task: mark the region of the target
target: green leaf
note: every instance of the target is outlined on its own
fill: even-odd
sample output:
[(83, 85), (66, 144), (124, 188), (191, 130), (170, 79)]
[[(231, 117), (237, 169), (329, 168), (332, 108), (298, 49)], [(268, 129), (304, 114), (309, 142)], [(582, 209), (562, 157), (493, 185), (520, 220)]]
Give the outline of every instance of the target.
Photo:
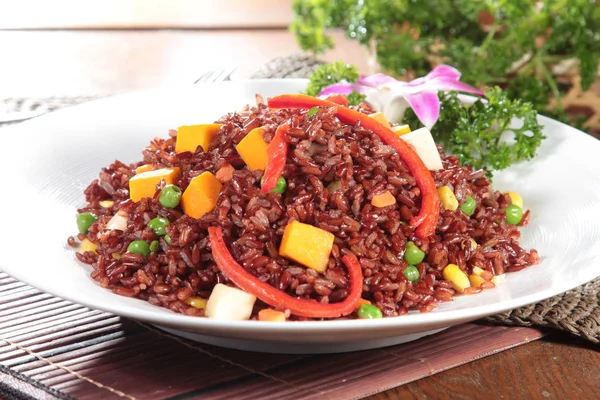
[(357, 91), (353, 91), (353, 92), (346, 96), (350, 105), (358, 105), (364, 102), (366, 95), (361, 94)]
[[(501, 170), (517, 162), (533, 158), (543, 139), (542, 127), (537, 120), (537, 113), (530, 103), (509, 99), (507, 93), (496, 87), (487, 91), (485, 96), (488, 102), (477, 100), (472, 106), (461, 103), (455, 92), (444, 93), (441, 97), (440, 118), (431, 131), (437, 143), (441, 145), (447, 153), (457, 155), (461, 163), (471, 165), (474, 169)], [(412, 110), (408, 110), (405, 117), (404, 123), (408, 123), (413, 128), (421, 125)], [(523, 123), (519, 125), (512, 125), (514, 119), (521, 119)]]
[(343, 81), (354, 83), (358, 79), (360, 75), (356, 66), (347, 64), (339, 61), (333, 63), (320, 66), (314, 71), (309, 80), (307, 87), (306, 94), (313, 96), (317, 96), (322, 89), (330, 85)]
[(314, 107), (309, 110), (308, 111), (306, 115), (310, 117), (311, 116), (313, 116), (317, 114), (319, 110), (319, 107)]

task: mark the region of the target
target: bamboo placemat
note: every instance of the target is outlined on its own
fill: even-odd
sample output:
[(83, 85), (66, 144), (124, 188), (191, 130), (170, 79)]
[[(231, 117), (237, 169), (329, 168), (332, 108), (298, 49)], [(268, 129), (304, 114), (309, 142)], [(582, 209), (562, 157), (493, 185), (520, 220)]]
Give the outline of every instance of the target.
[(359, 399), (410, 382), (539, 338), (543, 332), (529, 328), (513, 328), (474, 323), (460, 325), (414, 342), (381, 349), (330, 355), (284, 355), (247, 352), (210, 346), (178, 338), (151, 326), (78, 305), (36, 290), (0, 272), (0, 398), (13, 399), (196, 399)]

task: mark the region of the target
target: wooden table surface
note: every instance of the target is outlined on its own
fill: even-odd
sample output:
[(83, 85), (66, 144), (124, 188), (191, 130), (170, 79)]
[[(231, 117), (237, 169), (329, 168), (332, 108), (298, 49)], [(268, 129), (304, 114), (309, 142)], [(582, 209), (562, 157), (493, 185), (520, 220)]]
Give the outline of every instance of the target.
[[(237, 77), (246, 77), (272, 58), (300, 51), (291, 34), (284, 29), (218, 30), (144, 30), (0, 31), (0, 47), (2, 54), (0, 65), (0, 98), (27, 97), (74, 96), (113, 93), (191, 83), (207, 70), (225, 66), (238, 66)], [(521, 399), (595, 399), (600, 395), (599, 348), (563, 333), (553, 333), (545, 338), (435, 375), (376, 395), (371, 399), (462, 399), (485, 398)], [(366, 50), (336, 34), (337, 48), (322, 58), (329, 61), (340, 59), (357, 64), (363, 72), (368, 72)]]

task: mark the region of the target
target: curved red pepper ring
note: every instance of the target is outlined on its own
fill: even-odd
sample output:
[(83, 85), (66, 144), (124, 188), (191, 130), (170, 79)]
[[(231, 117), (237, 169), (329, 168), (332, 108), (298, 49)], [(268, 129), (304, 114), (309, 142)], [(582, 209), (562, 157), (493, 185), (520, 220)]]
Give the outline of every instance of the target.
[(285, 140), (285, 135), (291, 126), (291, 121), (287, 121), (278, 127), (272, 140), (267, 147), (267, 160), (260, 192), (264, 194), (268, 193), (276, 187), (279, 178), (283, 172), (287, 158), (288, 143)]
[(296, 298), (262, 281), (245, 270), (233, 257), (229, 251), (223, 238), (222, 229), (218, 227), (209, 227), (208, 230), (213, 258), (222, 273), (241, 289), (250, 294), (255, 296), (266, 304), (279, 309), (289, 309), (292, 314), (303, 317), (312, 318), (336, 318), (350, 314), (355, 310), (362, 293), (363, 279), (361, 266), (356, 256), (352, 254), (345, 255), (342, 259), (348, 270), (350, 283), (350, 292), (343, 302), (325, 304), (310, 300)]
[(434, 180), (432, 175), (419, 156), (409, 144), (402, 140), (393, 131), (367, 115), (329, 101), (301, 94), (285, 94), (270, 98), (267, 103), (270, 108), (278, 109), (293, 108), (307, 109), (318, 106), (327, 107), (335, 107), (337, 110), (335, 114), (338, 119), (344, 123), (354, 125), (360, 122), (361, 126), (371, 130), (380, 137), (383, 142), (393, 147), (398, 153), (401, 160), (408, 168), (411, 174), (415, 177), (417, 185), (421, 192), (421, 207), (418, 215), (412, 218), (409, 224), (416, 229), (414, 234), (419, 238), (424, 238), (434, 233), (439, 219), (439, 198)]

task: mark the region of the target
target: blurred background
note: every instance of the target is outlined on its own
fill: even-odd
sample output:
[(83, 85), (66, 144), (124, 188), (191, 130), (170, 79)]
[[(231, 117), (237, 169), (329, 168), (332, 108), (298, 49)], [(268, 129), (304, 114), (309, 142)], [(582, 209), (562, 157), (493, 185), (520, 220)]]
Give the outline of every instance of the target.
[[(511, 95), (529, 101), (539, 112), (600, 136), (600, 84), (597, 79), (600, 56), (600, 0), (489, 1), (461, 0), (154, 0), (107, 0), (100, 2), (85, 2), (74, 0), (22, 0), (18, 2), (0, 2), (0, 99), (104, 95), (194, 82), (209, 70), (235, 68), (234, 79), (261, 76), (257, 71), (278, 71), (277, 76), (291, 76), (281, 72), (281, 58), (302, 54), (326, 62), (339, 60), (356, 65), (362, 74), (379, 70), (395, 76), (410, 78), (424, 75), (441, 62), (453, 65), (463, 72), (463, 80), (481, 88), (499, 85)], [(278, 64), (266, 65), (278, 57)]]
[[(273, 58), (299, 52), (300, 48), (288, 27), (293, 17), (292, 0), (153, 0), (107, 0), (99, 2), (85, 2), (73, 0), (37, 1), (26, 0), (0, 4), (0, 47), (2, 54), (0, 65), (0, 97), (32, 97), (96, 95), (152, 88), (167, 85), (192, 83), (208, 70), (221, 67), (236, 66), (236, 77), (246, 77), (258, 70)], [(343, 59), (366, 68), (367, 52), (360, 44), (344, 38), (342, 32), (335, 32), (338, 47), (323, 54), (325, 60)]]

